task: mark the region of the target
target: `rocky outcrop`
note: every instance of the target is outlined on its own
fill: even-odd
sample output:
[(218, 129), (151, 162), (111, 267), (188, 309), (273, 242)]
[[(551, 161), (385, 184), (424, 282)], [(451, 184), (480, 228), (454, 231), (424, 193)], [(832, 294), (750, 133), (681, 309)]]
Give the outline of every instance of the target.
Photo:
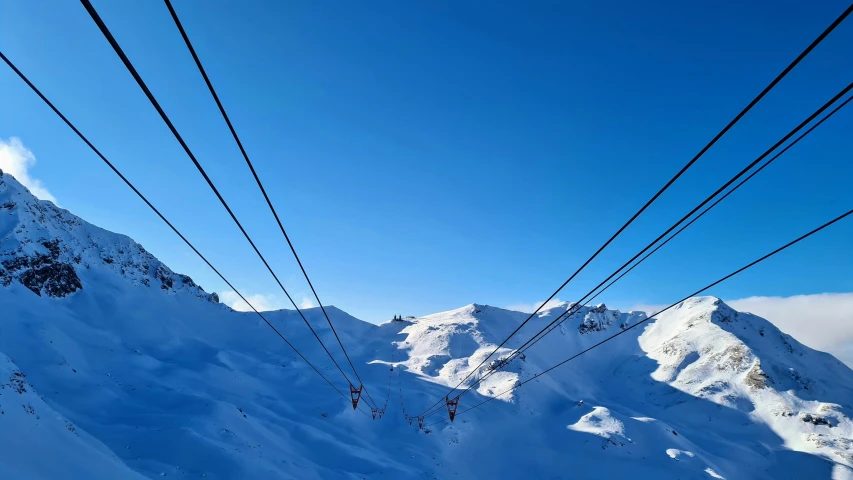
[(760, 389), (767, 388), (769, 383), (773, 383), (771, 377), (761, 370), (760, 361), (756, 361), (752, 368), (748, 371), (744, 380), (745, 384), (753, 388)]
[(19, 250), (17, 255), (10, 255), (0, 263), (4, 267), (0, 271), (0, 285), (9, 286), (13, 281), (17, 281), (39, 296), (44, 295), (56, 298), (64, 297), (84, 288), (74, 268), (71, 264), (59, 260), (63, 250), (58, 240), (47, 240), (43, 239), (39, 242), (44, 251), (29, 256)]
[(600, 304), (597, 306), (592, 308), (587, 312), (578, 328), (580, 334), (584, 334), (603, 331), (611, 325), (613, 321), (617, 320), (621, 313), (617, 310), (607, 310), (606, 304)]

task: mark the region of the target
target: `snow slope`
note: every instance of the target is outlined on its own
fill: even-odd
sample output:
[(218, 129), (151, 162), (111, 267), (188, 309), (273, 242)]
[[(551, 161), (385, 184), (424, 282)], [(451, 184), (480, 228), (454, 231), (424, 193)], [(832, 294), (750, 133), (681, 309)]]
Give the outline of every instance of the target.
[[(380, 419), (355, 410), (251, 314), (232, 311), (185, 276), (173, 272), (128, 237), (105, 231), (33, 196), (7, 173), (0, 175), (0, 439), (0, 478), (164, 478), (261, 479), (656, 478), (853, 478), (853, 372), (831, 356), (803, 346), (761, 318), (734, 310), (710, 296), (694, 299), (516, 391), (446, 423), (444, 411), (427, 418), (425, 431), (409, 424), (403, 414), (416, 415), (437, 401), (524, 319), (526, 314), (475, 304), (421, 318), (374, 325), (362, 322), (333, 307), (327, 308), (374, 400), (387, 411)], [(460, 411), (504, 390), (645, 316), (642, 312), (622, 313), (603, 306), (584, 307), (555, 332), (461, 400)], [(281, 310), (267, 317), (347, 395), (347, 386), (295, 312)], [(564, 303), (537, 315), (501, 353), (502, 357), (570, 306)], [(305, 313), (341, 364), (346, 364), (319, 309), (307, 309)]]
[(56, 478), (114, 478), (143, 479), (144, 477), (128, 468), (107, 448), (96, 439), (81, 431), (70, 421), (47, 405), (28, 382), (25, 375), (4, 355), (0, 354), (0, 409), (4, 434), (0, 435), (0, 451), (2, 455), (2, 478), (29, 479)]

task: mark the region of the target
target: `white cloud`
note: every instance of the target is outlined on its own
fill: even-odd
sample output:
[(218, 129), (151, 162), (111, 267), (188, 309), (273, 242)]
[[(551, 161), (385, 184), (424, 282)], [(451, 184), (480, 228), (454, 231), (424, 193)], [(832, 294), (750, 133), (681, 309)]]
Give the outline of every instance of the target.
[(13, 176), (23, 185), (29, 189), (32, 194), (41, 199), (50, 201), (57, 205), (55, 197), (44, 186), (40, 180), (30, 177), (28, 172), (29, 168), (35, 165), (36, 161), (35, 154), (25, 147), (19, 138), (13, 136), (7, 141), (0, 139), (0, 170)]
[(316, 306), (314, 302), (309, 298), (303, 296), (303, 298), (300, 304), (300, 309), (304, 309), (313, 308)]
[(789, 334), (801, 342), (813, 348), (830, 351), (846, 346), (849, 352), (853, 346), (853, 293), (824, 293), (811, 295), (801, 295), (789, 297), (752, 297), (725, 302), (737, 310), (750, 312), (769, 320), (784, 332)]
[[(261, 312), (266, 311), (278, 310), (283, 308), (277, 298), (272, 295), (255, 294), (253, 295), (245, 295), (246, 300), (256, 309)], [(232, 291), (222, 291), (219, 295), (222, 302), (228, 305), (236, 311), (247, 312), (253, 311), (249, 304), (242, 300), (236, 292)]]
[[(517, 304), (506, 306), (505, 309), (515, 311), (526, 313), (531, 313), (535, 311), (538, 307), (542, 306), (544, 302), (539, 301), (533, 304)], [(557, 306), (562, 303), (567, 303), (557, 298), (551, 300), (544, 306), (542, 310), (546, 310)]]

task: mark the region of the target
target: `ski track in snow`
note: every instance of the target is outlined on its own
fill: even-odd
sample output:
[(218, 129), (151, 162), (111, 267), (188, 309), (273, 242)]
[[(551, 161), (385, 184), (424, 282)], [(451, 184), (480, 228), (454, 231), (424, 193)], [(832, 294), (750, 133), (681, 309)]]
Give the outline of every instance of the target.
[[(478, 304), (419, 318), (374, 325), (359, 321), (335, 307), (326, 307), (374, 399), (388, 411), (377, 421), (352, 409), (253, 314), (232, 311), (183, 275), (173, 272), (130, 238), (95, 227), (48, 202), (38, 200), (8, 174), (0, 175), (0, 441), (0, 478), (31, 479), (127, 478), (290, 479), (623, 478), (650, 479), (853, 478), (853, 372), (830, 355), (807, 348), (760, 317), (735, 311), (714, 297), (695, 298), (559, 369), (450, 422), (433, 425), (428, 434), (405, 421), (402, 408), (410, 415), (422, 412), (475, 368), (527, 315)], [(641, 312), (619, 312), (600, 305), (582, 308), (553, 333), (461, 399), (460, 410), (495, 395), (646, 316)], [(294, 311), (281, 310), (265, 315), (346, 394), (347, 386)], [(503, 358), (571, 305), (561, 303), (539, 314), (491, 360)], [(304, 313), (342, 365), (346, 363), (319, 309), (307, 309)], [(445, 410), (427, 419), (427, 425), (447, 417)], [(489, 361), (472, 378), (488, 372)]]

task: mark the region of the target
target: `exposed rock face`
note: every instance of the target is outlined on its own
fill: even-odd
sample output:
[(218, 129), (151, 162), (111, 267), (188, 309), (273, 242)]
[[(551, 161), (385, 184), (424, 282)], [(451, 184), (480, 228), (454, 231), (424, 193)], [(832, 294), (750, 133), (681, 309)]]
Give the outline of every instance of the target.
[(773, 383), (769, 375), (762, 371), (760, 367), (760, 362), (756, 361), (752, 368), (747, 373), (744, 382), (749, 386), (753, 388), (759, 388), (757, 389), (767, 388), (768, 382)]
[(800, 417), (803, 422), (807, 422), (817, 426), (820, 425), (824, 425), (829, 427), (833, 427), (832, 423), (831, 423), (825, 418), (821, 416), (812, 414), (804, 414)]
[(620, 314), (619, 310), (607, 310), (606, 304), (599, 304), (599, 305), (589, 310), (584, 317), (583, 321), (578, 328), (579, 332), (583, 334), (602, 331), (608, 328), (613, 322), (619, 318)]
[(38, 295), (44, 295), (56, 298), (64, 297), (83, 288), (82, 284), (74, 268), (71, 264), (59, 260), (63, 250), (57, 238), (50, 241), (43, 239), (38, 242), (45, 252), (37, 252), (32, 255), (27, 255), (22, 252), (15, 256), (10, 256), (0, 262), (3, 267), (0, 271), (0, 285), (7, 286), (16, 280)]
[(74, 269), (71, 265), (64, 263), (56, 263), (29, 270), (20, 277), (21, 283), (38, 295), (44, 294), (51, 297), (63, 297), (76, 291), (82, 288), (82, 284)]

